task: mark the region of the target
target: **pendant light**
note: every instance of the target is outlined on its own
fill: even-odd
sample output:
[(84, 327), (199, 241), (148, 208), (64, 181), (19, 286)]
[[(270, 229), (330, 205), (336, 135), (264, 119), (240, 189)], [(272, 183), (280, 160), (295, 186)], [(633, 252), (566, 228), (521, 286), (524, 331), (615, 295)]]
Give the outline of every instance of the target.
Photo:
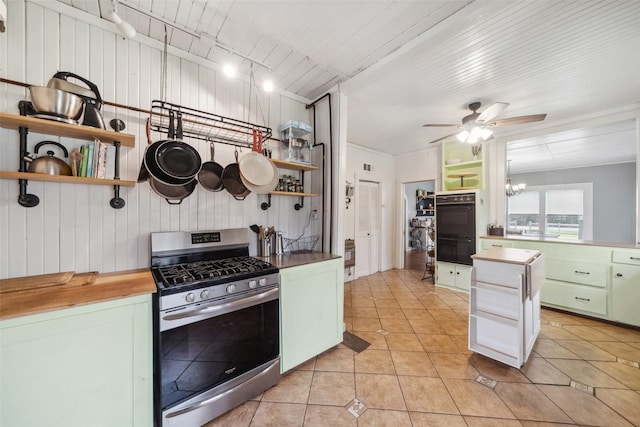
[(513, 186), (510, 174), (510, 164), (511, 160), (507, 160), (507, 178), (505, 187), (506, 191), (506, 196), (509, 197), (516, 196), (522, 193), (527, 185), (523, 183), (514, 185)]

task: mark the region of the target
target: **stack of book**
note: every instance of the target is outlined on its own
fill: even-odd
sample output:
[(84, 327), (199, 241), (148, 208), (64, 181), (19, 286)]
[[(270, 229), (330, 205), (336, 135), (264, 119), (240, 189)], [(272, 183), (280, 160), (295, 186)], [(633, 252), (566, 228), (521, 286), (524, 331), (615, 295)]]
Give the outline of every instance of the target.
[(113, 179), (115, 171), (115, 146), (96, 139), (80, 147), (81, 160), (77, 161), (72, 161), (72, 169), (75, 176), (84, 177), (90, 177), (102, 179)]

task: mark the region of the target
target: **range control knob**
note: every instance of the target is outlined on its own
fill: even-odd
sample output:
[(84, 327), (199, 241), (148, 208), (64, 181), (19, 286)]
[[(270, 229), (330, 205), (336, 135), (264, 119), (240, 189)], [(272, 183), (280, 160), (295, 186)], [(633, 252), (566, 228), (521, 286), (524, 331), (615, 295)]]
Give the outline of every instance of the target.
[(267, 282), (266, 278), (260, 278), (258, 282), (260, 286), (264, 286), (268, 283)]
[(236, 288), (236, 286), (235, 284), (231, 284), (226, 287), (226, 291), (227, 293), (231, 293), (235, 292)]
[(185, 300), (188, 302), (193, 302), (195, 301), (195, 297), (194, 293), (190, 292), (185, 296)]
[(248, 283), (249, 288), (252, 289), (253, 289), (257, 287), (257, 283), (256, 280), (250, 280)]
[(201, 292), (200, 297), (204, 300), (209, 298), (210, 294), (209, 290), (206, 289)]

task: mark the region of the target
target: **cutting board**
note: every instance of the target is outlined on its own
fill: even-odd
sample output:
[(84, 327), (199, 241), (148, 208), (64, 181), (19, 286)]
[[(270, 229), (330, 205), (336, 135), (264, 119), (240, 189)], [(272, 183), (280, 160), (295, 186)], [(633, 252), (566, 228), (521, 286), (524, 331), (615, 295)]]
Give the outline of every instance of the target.
[(65, 272), (31, 276), (16, 278), (0, 280), (0, 294), (19, 291), (26, 291), (40, 289), (55, 286), (65, 285), (65, 288), (86, 285), (92, 283), (96, 280), (98, 273), (94, 272), (76, 274), (72, 271), (70, 272)]

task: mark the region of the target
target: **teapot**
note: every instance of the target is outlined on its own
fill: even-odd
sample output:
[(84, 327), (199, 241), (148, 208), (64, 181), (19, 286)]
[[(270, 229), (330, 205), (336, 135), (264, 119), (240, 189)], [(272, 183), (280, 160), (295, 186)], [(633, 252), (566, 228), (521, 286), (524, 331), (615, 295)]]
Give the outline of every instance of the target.
[[(25, 155), (24, 160), (29, 163), (28, 172), (52, 175), (64, 175), (71, 176), (72, 172), (71, 168), (67, 162), (59, 158), (55, 157), (53, 151), (47, 151), (47, 155), (36, 157)], [(38, 154), (38, 150), (44, 145), (57, 145), (63, 152), (66, 159), (69, 155), (67, 149), (60, 143), (52, 141), (42, 141), (34, 146), (34, 155)]]

